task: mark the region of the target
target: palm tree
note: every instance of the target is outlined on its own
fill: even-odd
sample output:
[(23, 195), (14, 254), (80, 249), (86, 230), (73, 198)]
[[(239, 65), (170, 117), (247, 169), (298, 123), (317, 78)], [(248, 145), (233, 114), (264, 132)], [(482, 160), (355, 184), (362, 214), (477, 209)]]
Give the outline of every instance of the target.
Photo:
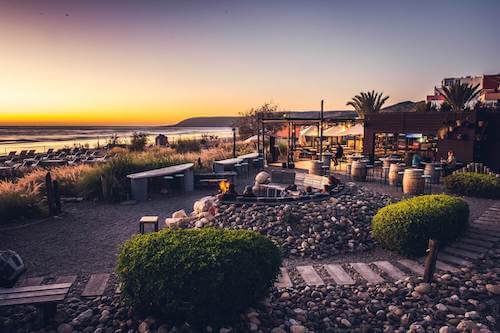
[(463, 83), (456, 81), (449, 86), (445, 86), (442, 88), (444, 97), (446, 101), (450, 106), (453, 111), (457, 112), (464, 111), (467, 104), (473, 100), (478, 96), (480, 92), (479, 88), (480, 84), (473, 86), (471, 84)]
[(364, 118), (366, 114), (372, 113), (379, 112), (383, 105), (390, 96), (383, 96), (383, 93), (377, 93), (373, 90), (370, 92), (361, 92), (357, 95), (353, 97), (351, 101), (349, 101), (346, 105), (352, 106), (358, 114), (360, 118)]

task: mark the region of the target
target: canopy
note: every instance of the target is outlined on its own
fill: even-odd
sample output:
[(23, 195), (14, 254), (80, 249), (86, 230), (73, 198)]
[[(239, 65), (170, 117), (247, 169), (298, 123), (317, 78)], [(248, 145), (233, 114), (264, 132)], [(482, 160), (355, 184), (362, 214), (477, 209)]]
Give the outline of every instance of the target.
[(348, 136), (346, 135), (357, 136), (363, 136), (364, 134), (364, 128), (363, 124), (357, 124), (345, 130), (342, 134), (342, 136)]
[(305, 136), (316, 137), (319, 135), (317, 126), (308, 126), (300, 131), (300, 136)]
[(336, 125), (338, 126), (333, 126), (324, 130), (323, 131), (323, 136), (330, 137), (334, 137), (340, 136), (344, 135), (342, 134), (345, 130), (345, 126), (341, 125)]
[(243, 141), (245, 143), (254, 143), (258, 142), (258, 136), (256, 135), (254, 135), (248, 138)]

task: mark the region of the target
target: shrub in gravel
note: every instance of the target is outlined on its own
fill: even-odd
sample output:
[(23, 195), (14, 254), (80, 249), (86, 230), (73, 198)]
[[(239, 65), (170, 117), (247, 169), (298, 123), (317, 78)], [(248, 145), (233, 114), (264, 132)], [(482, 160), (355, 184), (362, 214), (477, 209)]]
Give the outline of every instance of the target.
[(126, 299), (138, 312), (149, 315), (155, 315), (181, 322), (185, 321), (195, 325), (220, 324), (234, 320), (247, 308), (254, 305), (265, 297), (278, 275), (281, 264), (280, 250), (272, 241), (252, 231), (205, 228), (203, 229), (166, 229), (159, 232), (136, 236), (122, 246), (118, 260), (117, 272), (122, 283), (122, 292)]
[(446, 177), (444, 182), (446, 190), (451, 193), (475, 197), (496, 198), (500, 198), (500, 179), (492, 175), (471, 172), (467, 173), (452, 174)]
[(372, 237), (385, 248), (396, 251), (402, 254), (414, 256), (424, 255), (426, 250), (429, 239), (435, 239), (445, 243), (453, 241), (464, 232), (468, 225), (469, 213), (468, 204), (461, 198), (441, 194), (420, 196), (389, 205), (379, 210), (372, 220)]

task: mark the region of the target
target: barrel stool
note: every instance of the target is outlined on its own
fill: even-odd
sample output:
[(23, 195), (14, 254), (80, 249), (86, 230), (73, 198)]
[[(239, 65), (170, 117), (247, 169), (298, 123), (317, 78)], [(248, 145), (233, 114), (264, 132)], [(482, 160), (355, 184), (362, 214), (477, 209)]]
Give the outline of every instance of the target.
[(424, 193), (425, 189), (425, 178), (422, 177), (424, 172), (422, 169), (410, 168), (404, 171), (403, 182), (403, 193), (411, 195), (419, 195)]
[(366, 162), (362, 161), (353, 161), (351, 164), (351, 178), (356, 181), (366, 181), (367, 173)]

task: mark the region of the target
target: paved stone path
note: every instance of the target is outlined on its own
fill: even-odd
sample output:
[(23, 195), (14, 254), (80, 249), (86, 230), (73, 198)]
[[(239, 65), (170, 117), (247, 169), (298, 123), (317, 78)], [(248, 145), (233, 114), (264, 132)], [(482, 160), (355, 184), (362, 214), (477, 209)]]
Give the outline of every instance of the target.
[[(352, 285), (358, 283), (376, 284), (386, 281), (400, 280), (415, 274), (422, 275), (424, 270), (423, 263), (423, 258), (416, 260), (405, 259), (396, 261), (378, 261), (367, 263), (343, 263), (327, 264), (318, 266), (306, 265), (287, 268), (282, 266), (279, 281), (274, 285), (278, 288), (288, 288), (293, 286), (289, 269), (298, 274), (305, 284), (315, 286), (324, 285), (326, 280), (330, 280), (339, 285)], [(472, 223), (465, 235), (451, 246), (442, 249), (438, 255), (437, 270), (443, 272), (458, 272), (461, 267), (473, 265), (471, 260), (479, 258), (483, 255), (500, 240), (500, 202), (497, 202)], [(92, 274), (86, 284), (82, 293), (82, 297), (96, 297), (104, 295), (110, 280), (110, 274)], [(19, 282), (18, 286), (30, 286), (41, 285), (44, 281), (44, 277), (32, 277)], [(62, 276), (56, 278), (54, 283), (73, 283), (77, 280), (77, 276)], [(109, 286), (114, 289), (114, 293), (118, 294), (122, 291), (119, 285)]]

